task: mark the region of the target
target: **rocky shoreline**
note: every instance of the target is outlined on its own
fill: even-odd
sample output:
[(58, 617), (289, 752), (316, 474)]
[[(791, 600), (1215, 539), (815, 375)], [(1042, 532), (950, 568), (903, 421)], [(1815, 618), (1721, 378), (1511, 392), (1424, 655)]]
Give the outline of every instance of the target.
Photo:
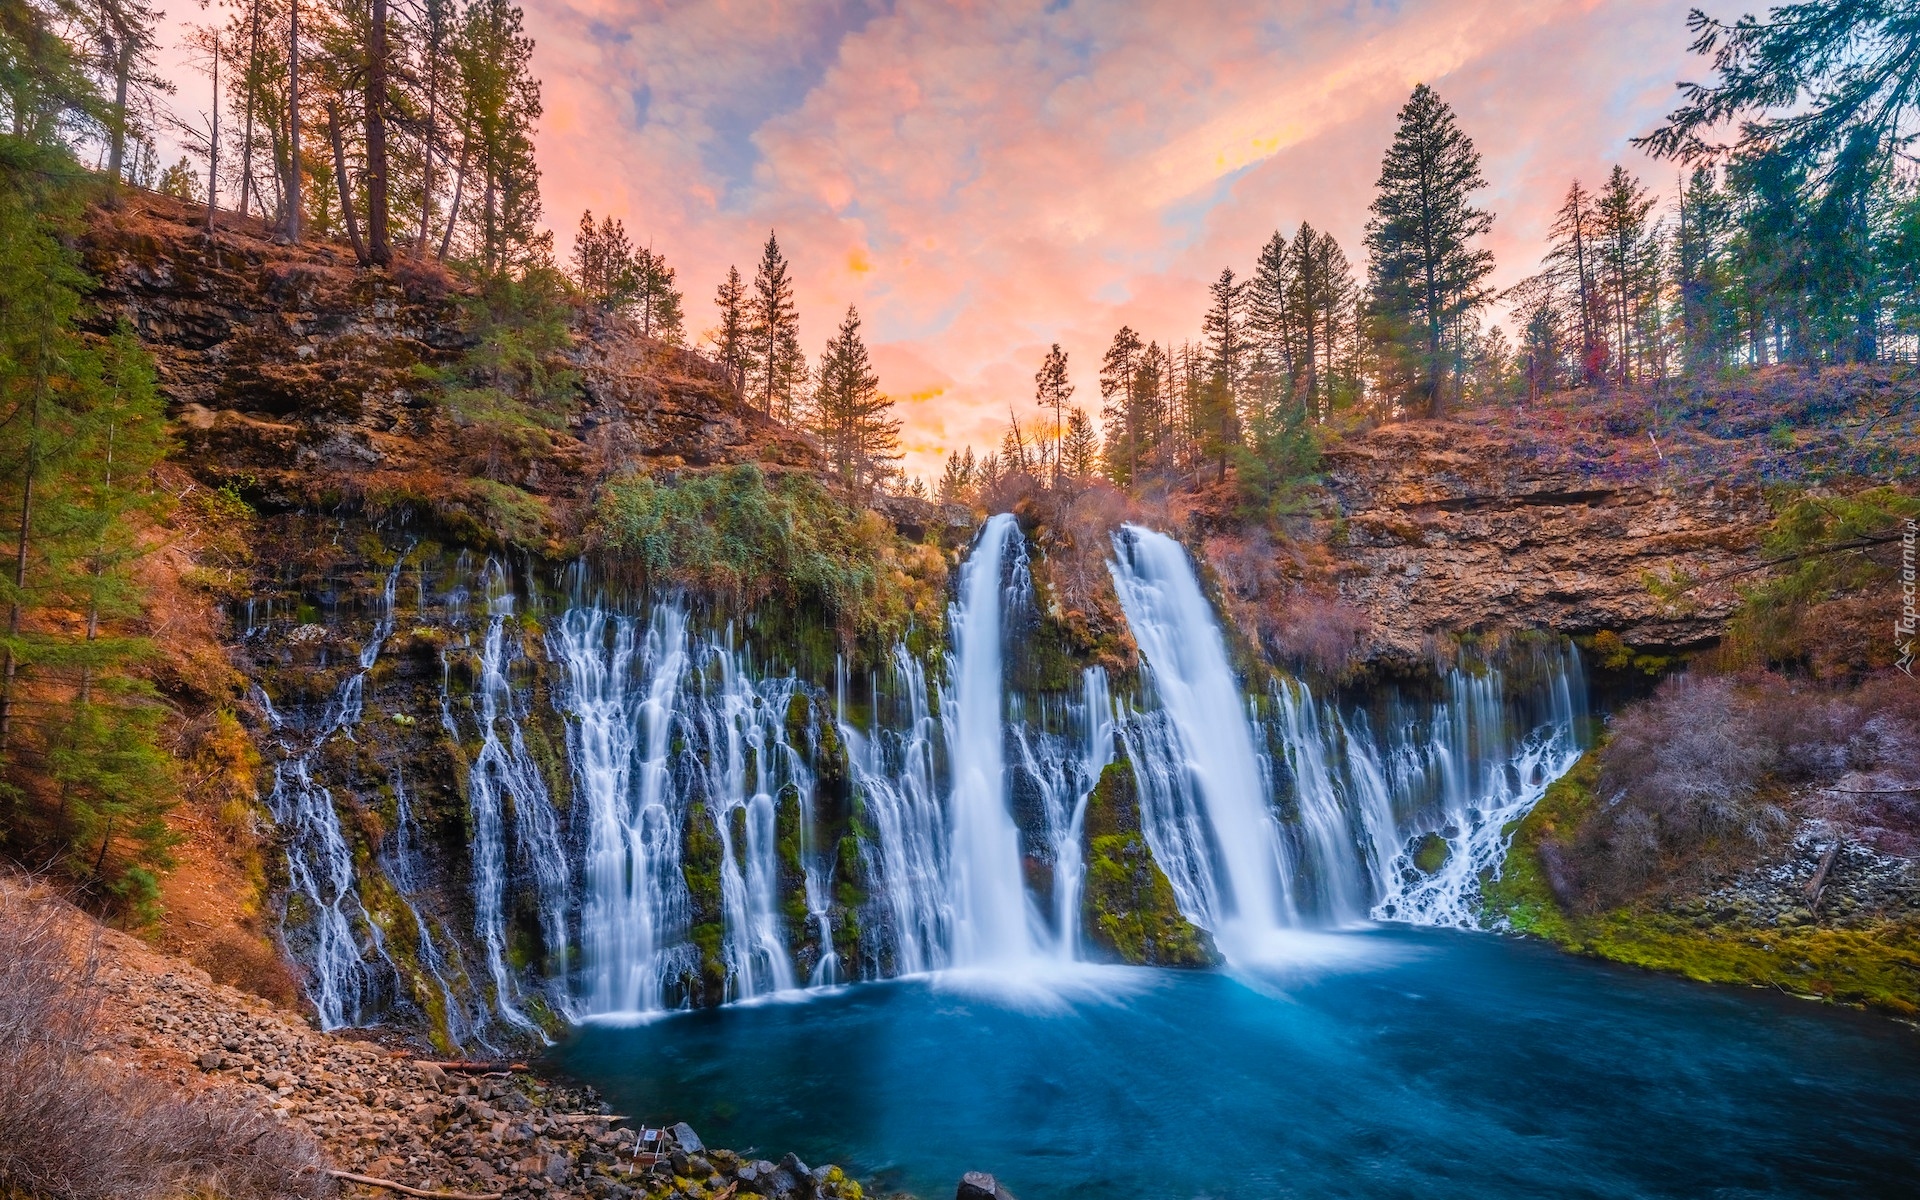
[[(160, 1077), (185, 1092), (218, 1094), (225, 1103), (252, 1107), (311, 1132), (337, 1171), (398, 1183), (418, 1195), (664, 1200), (669, 1197), (717, 1200), (738, 1195), (862, 1199), (865, 1190), (836, 1166), (809, 1167), (791, 1154), (775, 1163), (705, 1146), (686, 1124), (669, 1125), (657, 1164), (637, 1143), (642, 1122), (657, 1127), (662, 1114), (615, 1114), (592, 1092), (525, 1070), (450, 1070), (423, 1055), (422, 1047), (317, 1031), (297, 1015), (232, 987), (215, 983), (201, 969), (157, 953), (125, 934), (101, 929), (96, 940), (102, 1023), (92, 1050), (99, 1060)], [(397, 1191), (342, 1178), (345, 1195), (391, 1196)]]

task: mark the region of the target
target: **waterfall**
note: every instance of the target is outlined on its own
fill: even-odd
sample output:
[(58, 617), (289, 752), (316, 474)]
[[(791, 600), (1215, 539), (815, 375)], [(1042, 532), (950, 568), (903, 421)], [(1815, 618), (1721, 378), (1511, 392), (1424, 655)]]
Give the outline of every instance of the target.
[(1141, 785), (1143, 831), (1189, 918), (1210, 930), (1229, 958), (1255, 952), (1261, 939), (1291, 921), (1286, 864), (1252, 730), (1221, 634), (1182, 545), (1165, 535), (1130, 524), (1116, 535), (1110, 568), (1123, 610), (1164, 713), (1164, 721), (1132, 721), (1125, 739)]
[[(593, 604), (576, 604), (565, 613), (549, 637), (554, 656), (565, 664), (567, 681), (563, 704), (570, 718), (568, 735), (577, 797), (587, 828), (581, 922), (587, 1012), (604, 1013), (657, 1010), (665, 1003), (667, 984), (692, 964), (683, 942), (691, 919), (691, 902), (680, 869), (684, 809), (673, 789), (669, 758), (682, 677), (688, 662), (686, 612), (679, 604), (656, 605), (642, 646), (636, 646), (636, 623)], [(637, 655), (645, 690), (633, 689)]]
[[(1087, 666), (1069, 691), (1010, 694), (1008, 664), (1037, 615), (1025, 541), (1012, 515), (990, 518), (956, 576), (943, 676), (898, 644), (850, 707), (844, 661), (830, 697), (790, 668), (765, 669), (753, 625), (700, 626), (677, 597), (625, 612), (586, 594), (582, 570), (567, 583), (572, 596), (536, 643), (504, 566), (460, 556), (442, 603), (441, 721), (453, 746), (464, 748), (472, 928), (435, 894), (422, 833), (431, 793), (411, 796), (412, 759), (381, 757), (395, 817), (370, 860), (355, 848), (325, 772), (361, 724), (376, 662), (393, 631), (403, 554), (387, 576), (369, 636), (325, 702), (285, 717), (259, 696), (279, 752), (269, 802), (284, 839), (289, 895), (281, 930), (323, 1026), (362, 1023), (409, 996), (443, 1023), (450, 1040), (484, 1045), (495, 1022), (534, 1032), (550, 1015), (642, 1013), (703, 1000), (742, 1000), (856, 979), (970, 968), (1026, 977), (1081, 955), (1088, 803), (1104, 769), (1123, 751), (1136, 786), (1141, 832), (1181, 911), (1237, 963), (1265, 957), (1280, 930), (1384, 920), (1471, 927), (1483, 877), (1499, 868), (1512, 824), (1579, 755), (1585, 686), (1572, 645), (1523, 642), (1500, 659), (1442, 670), (1436, 699), (1376, 695), (1362, 706), (1317, 696), (1305, 681), (1278, 676), (1247, 696), (1188, 553), (1171, 537), (1129, 525), (1114, 537), (1109, 572), (1142, 660), (1138, 689), (1113, 697), (1105, 671)], [(572, 800), (560, 806), (543, 738), (556, 715), (563, 726)], [(538, 659), (555, 664), (554, 711), (535, 711)], [(274, 606), (264, 601), (243, 614), (253, 637)], [(426, 568), (417, 563), (423, 622), (428, 616)]]
[(1387, 863), (1377, 850), (1381, 838), (1393, 839), (1391, 802), (1371, 765), (1368, 748), (1355, 743), (1335, 709), (1329, 711), (1326, 722), (1306, 685), (1289, 679), (1275, 686), (1274, 698), (1281, 742), (1292, 777), (1306, 860), (1311, 864), (1322, 914), (1333, 923), (1352, 923), (1366, 918), (1374, 895), (1385, 885)]
[[(322, 748), (336, 735), (350, 738), (363, 713), (365, 681), (393, 628), (397, 583), (406, 556), (402, 553), (388, 573), (373, 630), (359, 652), (356, 666), (340, 684), (324, 710), (316, 735), (297, 753), (283, 741), (287, 753), (275, 765), (268, 807), (284, 841), (290, 900), (281, 922), (282, 942), (307, 971), (306, 991), (325, 1030), (362, 1022), (364, 1003), (376, 982), (363, 956), (361, 931), (376, 954), (392, 968), (380, 931), (358, 895), (352, 851), (339, 820), (332, 792), (315, 778), (314, 767)], [(281, 734), (288, 726), (264, 692), (253, 689), (272, 732)]]
[[(795, 978), (779, 904), (776, 798), (790, 785), (796, 797), (811, 795), (813, 782), (798, 754), (787, 741), (785, 720), (798, 683), (795, 678), (772, 679), (756, 688), (737, 650), (716, 640), (704, 652), (719, 670), (718, 695), (704, 707), (702, 721), (709, 749), (707, 791), (721, 846), (721, 881), (726, 930), (723, 953), (736, 999), (794, 988)], [(735, 847), (732, 826), (734, 813), (740, 813), (745, 846)]]
[[(1374, 909), (1374, 916), (1416, 924), (1476, 928), (1481, 875), (1500, 871), (1512, 834), (1510, 826), (1531, 810), (1552, 782), (1570, 770), (1581, 754), (1586, 685), (1577, 650), (1568, 642), (1545, 658), (1545, 679), (1534, 707), (1543, 711), (1544, 721), (1515, 739), (1503, 697), (1507, 684), (1498, 670), (1476, 675), (1457, 669), (1448, 674), (1448, 700), (1433, 713), (1424, 745), (1404, 733), (1397, 754), (1403, 791), (1427, 798), (1426, 811), (1392, 859), (1386, 889)], [(1447, 855), (1436, 871), (1422, 871), (1415, 864), (1411, 842), (1424, 833), (1445, 841)]]
[(402, 773), (396, 768), (391, 777), (396, 807), (395, 826), (389, 850), (381, 857), (381, 865), (411, 917), (415, 930), (417, 962), (425, 968), (437, 993), (447, 1040), (456, 1049), (473, 1042), (492, 1049), (484, 1036), (488, 1013), (483, 1003), (470, 1010), (464, 998), (471, 995), (465, 987), (457, 987), (453, 977), (463, 975), (451, 962), (419, 906), (421, 859), (421, 832)]
[(933, 723), (924, 669), (903, 646), (895, 646), (890, 661), (890, 680), (895, 701), (901, 708), (896, 728), (884, 727), (876, 710), (873, 729), (863, 734), (847, 721), (843, 682), (837, 710), (838, 734), (846, 747), (848, 766), (873, 838), (861, 848), (869, 875), (877, 882), (894, 974), (916, 974), (947, 966), (954, 912), (946, 884), (948, 829), (936, 794)]
[[(1036, 951), (1021, 865), (1019, 835), (1009, 811), (1005, 755), (1005, 682), (1002, 659), (1003, 615), (1022, 599), (1026, 584), (1024, 545), (1014, 516), (1001, 513), (989, 519), (963, 569), (958, 601), (948, 615), (954, 649), (948, 661), (949, 684), (941, 699), (953, 780), (949, 796), (954, 921), (952, 961), (958, 967), (1030, 959)], [(1011, 572), (1013, 584), (1002, 581)]]
[[(508, 670), (516, 651), (508, 636), (515, 600), (498, 565), (490, 562), (482, 580), (488, 594), (488, 626), (480, 647), (478, 685), (471, 702), (482, 745), (467, 775), (468, 804), (472, 823), (472, 891), (475, 907), (475, 931), (483, 946), (500, 1016), (529, 1028), (534, 1024), (515, 1002), (520, 990), (510, 969), (506, 927), (506, 898), (509, 880), (507, 817), (511, 813), (515, 858), (533, 882), (549, 978), (564, 977), (568, 943), (568, 910), (571, 902), (570, 869), (546, 782), (527, 748), (520, 722), (527, 716), (511, 685)], [(451, 736), (460, 740), (451, 705), (443, 703), (442, 715)]]

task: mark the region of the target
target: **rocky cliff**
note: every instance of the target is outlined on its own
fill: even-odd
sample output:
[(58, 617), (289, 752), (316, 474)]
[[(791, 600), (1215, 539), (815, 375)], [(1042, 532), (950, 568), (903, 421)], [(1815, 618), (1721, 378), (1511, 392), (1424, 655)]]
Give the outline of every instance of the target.
[(1413, 664), (1429, 656), (1436, 641), (1466, 631), (1536, 629), (1579, 635), (1610, 631), (1634, 647), (1672, 651), (1699, 648), (1719, 636), (1739, 599), (1729, 582), (1696, 590), (1684, 608), (1663, 600), (1647, 585), (1654, 579), (1725, 579), (1758, 563), (1760, 537), (1772, 515), (1756, 483), (1688, 483), (1649, 465), (1606, 475), (1588, 465), (1543, 456), (1514, 432), (1466, 422), (1421, 422), (1382, 427), (1332, 446), (1326, 456), (1326, 482), (1341, 515), (1329, 540), (1339, 596), (1367, 618), (1367, 658)]

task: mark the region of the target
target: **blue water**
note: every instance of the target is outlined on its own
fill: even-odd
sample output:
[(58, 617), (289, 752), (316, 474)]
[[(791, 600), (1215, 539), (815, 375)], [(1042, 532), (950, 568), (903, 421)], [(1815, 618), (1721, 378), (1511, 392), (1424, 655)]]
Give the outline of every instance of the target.
[(1920, 1195), (1920, 1034), (1906, 1025), (1756, 990), (1711, 987), (1568, 957), (1534, 942), (1477, 934), (1386, 929), (1304, 939), (1276, 969), (1244, 975), (1101, 968), (1013, 989), (990, 979), (923, 979), (857, 986), (812, 999), (675, 1015), (641, 1027), (585, 1027), (555, 1052), (553, 1066), (600, 1088), (621, 1112), (652, 1123), (685, 1119), (711, 1144), (842, 1165), (880, 1187), (946, 1200), (964, 1170), (990, 1170), (1023, 1199), (1335, 1196), (1512, 1197)]

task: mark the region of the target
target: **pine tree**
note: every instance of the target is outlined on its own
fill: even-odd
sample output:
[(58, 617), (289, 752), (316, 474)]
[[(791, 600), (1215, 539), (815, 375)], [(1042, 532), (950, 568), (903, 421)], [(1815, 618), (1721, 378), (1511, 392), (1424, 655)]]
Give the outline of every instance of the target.
[(1647, 219), (1656, 201), (1637, 180), (1616, 164), (1595, 205), (1599, 255), (1599, 281), (1606, 298), (1605, 306), (1611, 329), (1615, 381), (1626, 385), (1634, 381), (1637, 348), (1634, 335), (1640, 322), (1642, 301), (1648, 289), (1644, 271), (1648, 236)]
[(1296, 359), (1299, 352), (1296, 336), (1299, 323), (1292, 308), (1295, 297), (1294, 260), (1287, 240), (1277, 229), (1260, 251), (1246, 294), (1247, 334), (1250, 344), (1263, 356), (1268, 369), (1285, 380), (1290, 395), (1296, 383)]
[(1577, 179), (1572, 182), (1549, 234), (1551, 241), (1547, 264), (1565, 282), (1576, 305), (1574, 326), (1578, 331), (1579, 376), (1582, 382), (1599, 382), (1606, 373), (1608, 356), (1603, 294), (1598, 278), (1600, 258), (1598, 240), (1598, 218), (1592, 198)]
[(675, 286), (675, 270), (667, 264), (663, 255), (643, 247), (634, 258), (634, 296), (640, 308), (643, 335), (653, 337), (670, 345), (681, 345), (684, 341), (682, 295)]
[(1061, 474), (1076, 483), (1083, 483), (1098, 473), (1100, 453), (1099, 438), (1093, 421), (1083, 408), (1075, 407), (1069, 411), (1059, 458)]
[(1209, 358), (1209, 369), (1223, 379), (1230, 403), (1246, 367), (1249, 351), (1246, 327), (1246, 282), (1237, 280), (1231, 268), (1226, 268), (1209, 288), (1212, 305), (1202, 321)]
[(522, 10), (505, 0), (471, 0), (450, 48), (459, 74), (459, 104), (452, 116), (463, 140), (462, 159), (477, 176), (479, 204), (454, 213), (465, 235), (464, 255), (484, 277), (517, 270), (539, 262), (551, 249), (540, 234), (539, 171), (534, 159), (533, 128), (542, 111), (539, 82), (531, 75), (532, 40), (524, 34)]
[(1125, 487), (1138, 477), (1140, 440), (1135, 417), (1134, 389), (1136, 368), (1143, 346), (1137, 334), (1130, 327), (1122, 326), (1104, 356), (1099, 378), (1103, 404), (1102, 421), (1105, 432), (1104, 456), (1109, 478)]
[(898, 444), (900, 422), (891, 416), (892, 401), (879, 391), (879, 381), (860, 333), (861, 323), (855, 307), (849, 306), (846, 316), (822, 355), (812, 399), (811, 426), (845, 485), (855, 493), (880, 481), (899, 458)]
[(969, 445), (963, 452), (950, 452), (937, 489), (937, 496), (942, 503), (959, 504), (972, 503), (976, 478), (976, 465), (972, 449)]
[(805, 368), (798, 346), (798, 322), (788, 264), (771, 230), (755, 277), (750, 305), (749, 345), (752, 353), (750, 370), (751, 392), (760, 400), (765, 416), (785, 418), (792, 412), (795, 388)]
[(1472, 243), (1490, 229), (1493, 217), (1469, 203), (1472, 193), (1486, 186), (1473, 143), (1459, 128), (1452, 110), (1426, 84), (1419, 84), (1400, 113), (1395, 139), (1384, 158), (1365, 238), (1370, 255), (1369, 310), (1372, 337), (1390, 371), (1390, 380), (1402, 401), (1435, 417), (1443, 414), (1448, 394), (1457, 389), (1466, 319), (1492, 297), (1483, 282), (1493, 268), (1492, 253)]
[(129, 669), (150, 648), (119, 628), (143, 606), (132, 563), (143, 552), (156, 497), (147, 477), (166, 447), (164, 421), (150, 363), (124, 327), (102, 341), (84, 338), (74, 325), (86, 279), (74, 250), (85, 193), (68, 138), (106, 135), (118, 119), (94, 92), (73, 49), (37, 9), (23, 7), (8, 18), (0, 136), (0, 342), (0, 522), (7, 566), (0, 584), (0, 844), (18, 857), (55, 864), (97, 896), (119, 898), (137, 909), (149, 899), (170, 838), (161, 818), (173, 795), (169, 762), (156, 743), (157, 727), (164, 711)]
[(715, 303), (720, 312), (720, 325), (708, 335), (715, 347), (716, 358), (735, 392), (745, 395), (751, 330), (746, 287), (736, 267), (729, 266), (728, 277), (717, 289)]
[(1074, 389), (1069, 379), (1067, 356), (1058, 343), (1053, 343), (1036, 376), (1036, 399), (1040, 407), (1052, 415), (1052, 437), (1055, 484), (1059, 483), (1062, 444), (1065, 428), (1063, 417)]

